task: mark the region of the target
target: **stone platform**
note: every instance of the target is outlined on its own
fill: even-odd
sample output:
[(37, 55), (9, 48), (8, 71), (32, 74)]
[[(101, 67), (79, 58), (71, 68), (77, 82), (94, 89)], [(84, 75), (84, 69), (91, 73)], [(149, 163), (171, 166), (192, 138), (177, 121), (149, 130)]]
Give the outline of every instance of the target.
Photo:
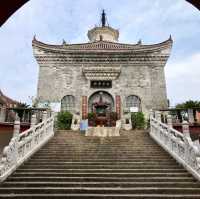
[(89, 127), (88, 130), (87, 130), (85, 135), (88, 136), (103, 137), (115, 137), (120, 136), (121, 122), (121, 120), (117, 120), (119, 121), (116, 121), (116, 126), (114, 127), (99, 127), (101, 126), (93, 127)]
[(120, 136), (119, 129), (116, 128), (118, 127), (90, 127), (86, 132), (86, 134), (84, 135), (89, 136), (104, 137), (113, 137)]

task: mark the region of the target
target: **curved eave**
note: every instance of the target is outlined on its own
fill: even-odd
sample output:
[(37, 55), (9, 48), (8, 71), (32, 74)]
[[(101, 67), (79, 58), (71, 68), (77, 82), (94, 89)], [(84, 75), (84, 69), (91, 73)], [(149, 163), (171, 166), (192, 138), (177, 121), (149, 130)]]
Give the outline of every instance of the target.
[(151, 45), (131, 44), (127, 44), (119, 43), (104, 41), (99, 41), (90, 43), (74, 44), (53, 45), (43, 43), (35, 39), (32, 41), (32, 45), (34, 49), (36, 48), (43, 51), (50, 52), (72, 53), (81, 53), (102, 52), (136, 52), (134, 53), (141, 52), (153, 52), (151, 53), (158, 52), (164, 50), (171, 49), (172, 47), (173, 41), (170, 36), (170, 38), (169, 39), (161, 43)]

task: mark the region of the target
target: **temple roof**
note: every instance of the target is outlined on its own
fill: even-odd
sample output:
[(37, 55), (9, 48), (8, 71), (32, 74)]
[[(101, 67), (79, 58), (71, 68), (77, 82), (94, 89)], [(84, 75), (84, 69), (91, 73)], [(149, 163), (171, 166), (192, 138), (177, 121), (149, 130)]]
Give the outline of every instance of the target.
[(156, 44), (148, 45), (144, 45), (139, 42), (138, 44), (127, 44), (114, 42), (104, 41), (99, 41), (86, 43), (74, 44), (68, 44), (64, 42), (62, 45), (56, 45), (46, 44), (37, 40), (34, 36), (34, 38), (32, 42), (33, 48), (38, 48), (45, 51), (65, 52), (91, 52), (144, 52), (148, 51), (149, 52), (153, 52), (168, 49), (170, 49), (172, 46), (173, 41), (170, 35), (170, 38), (167, 40), (163, 42)]
[(0, 89), (0, 104), (8, 106), (12, 105), (10, 104), (16, 105), (20, 103), (10, 98), (3, 94), (3, 93)]

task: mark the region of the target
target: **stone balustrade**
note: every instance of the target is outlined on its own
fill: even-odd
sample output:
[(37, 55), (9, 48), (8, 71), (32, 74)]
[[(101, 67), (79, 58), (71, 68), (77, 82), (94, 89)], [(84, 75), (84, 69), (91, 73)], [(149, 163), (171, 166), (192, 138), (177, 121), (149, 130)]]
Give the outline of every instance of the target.
[(13, 136), (8, 146), (5, 147), (3, 151), (3, 156), (0, 162), (0, 182), (5, 180), (8, 176), (14, 172), (17, 168), (19, 166), (38, 150), (52, 137), (54, 136), (54, 116), (52, 115), (51, 117), (47, 118), (47, 112), (44, 112), (42, 122), (36, 125), (36, 115), (32, 115), (31, 122), (31, 128), (21, 133), (20, 132), (20, 123), (19, 118), (16, 118), (16, 120), (14, 124), (14, 131)]
[(183, 121), (182, 125), (182, 129), (183, 133), (180, 132), (172, 128), (172, 119), (170, 115), (167, 116), (167, 120), (168, 124), (165, 124), (161, 122), (161, 114), (158, 110), (155, 114), (151, 113), (150, 116), (150, 136), (161, 146), (169, 153), (193, 175), (196, 179), (200, 180), (200, 144), (198, 139), (194, 142), (193, 142), (190, 136), (189, 128), (189, 124), (187, 121)]

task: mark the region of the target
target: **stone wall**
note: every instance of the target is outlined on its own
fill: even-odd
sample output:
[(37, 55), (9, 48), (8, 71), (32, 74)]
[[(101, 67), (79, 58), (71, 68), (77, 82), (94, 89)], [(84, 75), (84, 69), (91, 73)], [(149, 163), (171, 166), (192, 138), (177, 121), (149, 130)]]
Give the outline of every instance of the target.
[[(106, 91), (112, 95), (115, 100), (115, 95), (120, 95), (122, 103), (122, 114), (126, 104), (126, 96), (135, 95), (141, 99), (143, 112), (148, 113), (150, 109), (154, 108), (159, 109), (167, 108), (167, 100), (165, 76), (164, 71), (164, 67), (169, 56), (170, 48), (152, 53), (146, 53), (142, 51), (140, 53), (114, 52), (82, 52), (77, 51), (66, 53), (68, 52), (63, 53), (47, 52), (36, 47), (34, 47), (34, 54), (40, 67), (38, 85), (38, 97), (41, 102), (49, 101), (50, 102), (60, 102), (63, 97), (67, 95), (73, 95), (76, 99), (76, 104), (75, 111), (81, 112), (81, 97), (84, 96), (90, 97), (95, 92), (103, 90)], [(92, 67), (96, 66), (109, 67), (121, 67), (121, 71), (117, 79), (112, 81), (112, 88), (106, 89), (96, 89), (90, 88), (90, 80), (87, 80), (83, 72), (83, 66)]]

